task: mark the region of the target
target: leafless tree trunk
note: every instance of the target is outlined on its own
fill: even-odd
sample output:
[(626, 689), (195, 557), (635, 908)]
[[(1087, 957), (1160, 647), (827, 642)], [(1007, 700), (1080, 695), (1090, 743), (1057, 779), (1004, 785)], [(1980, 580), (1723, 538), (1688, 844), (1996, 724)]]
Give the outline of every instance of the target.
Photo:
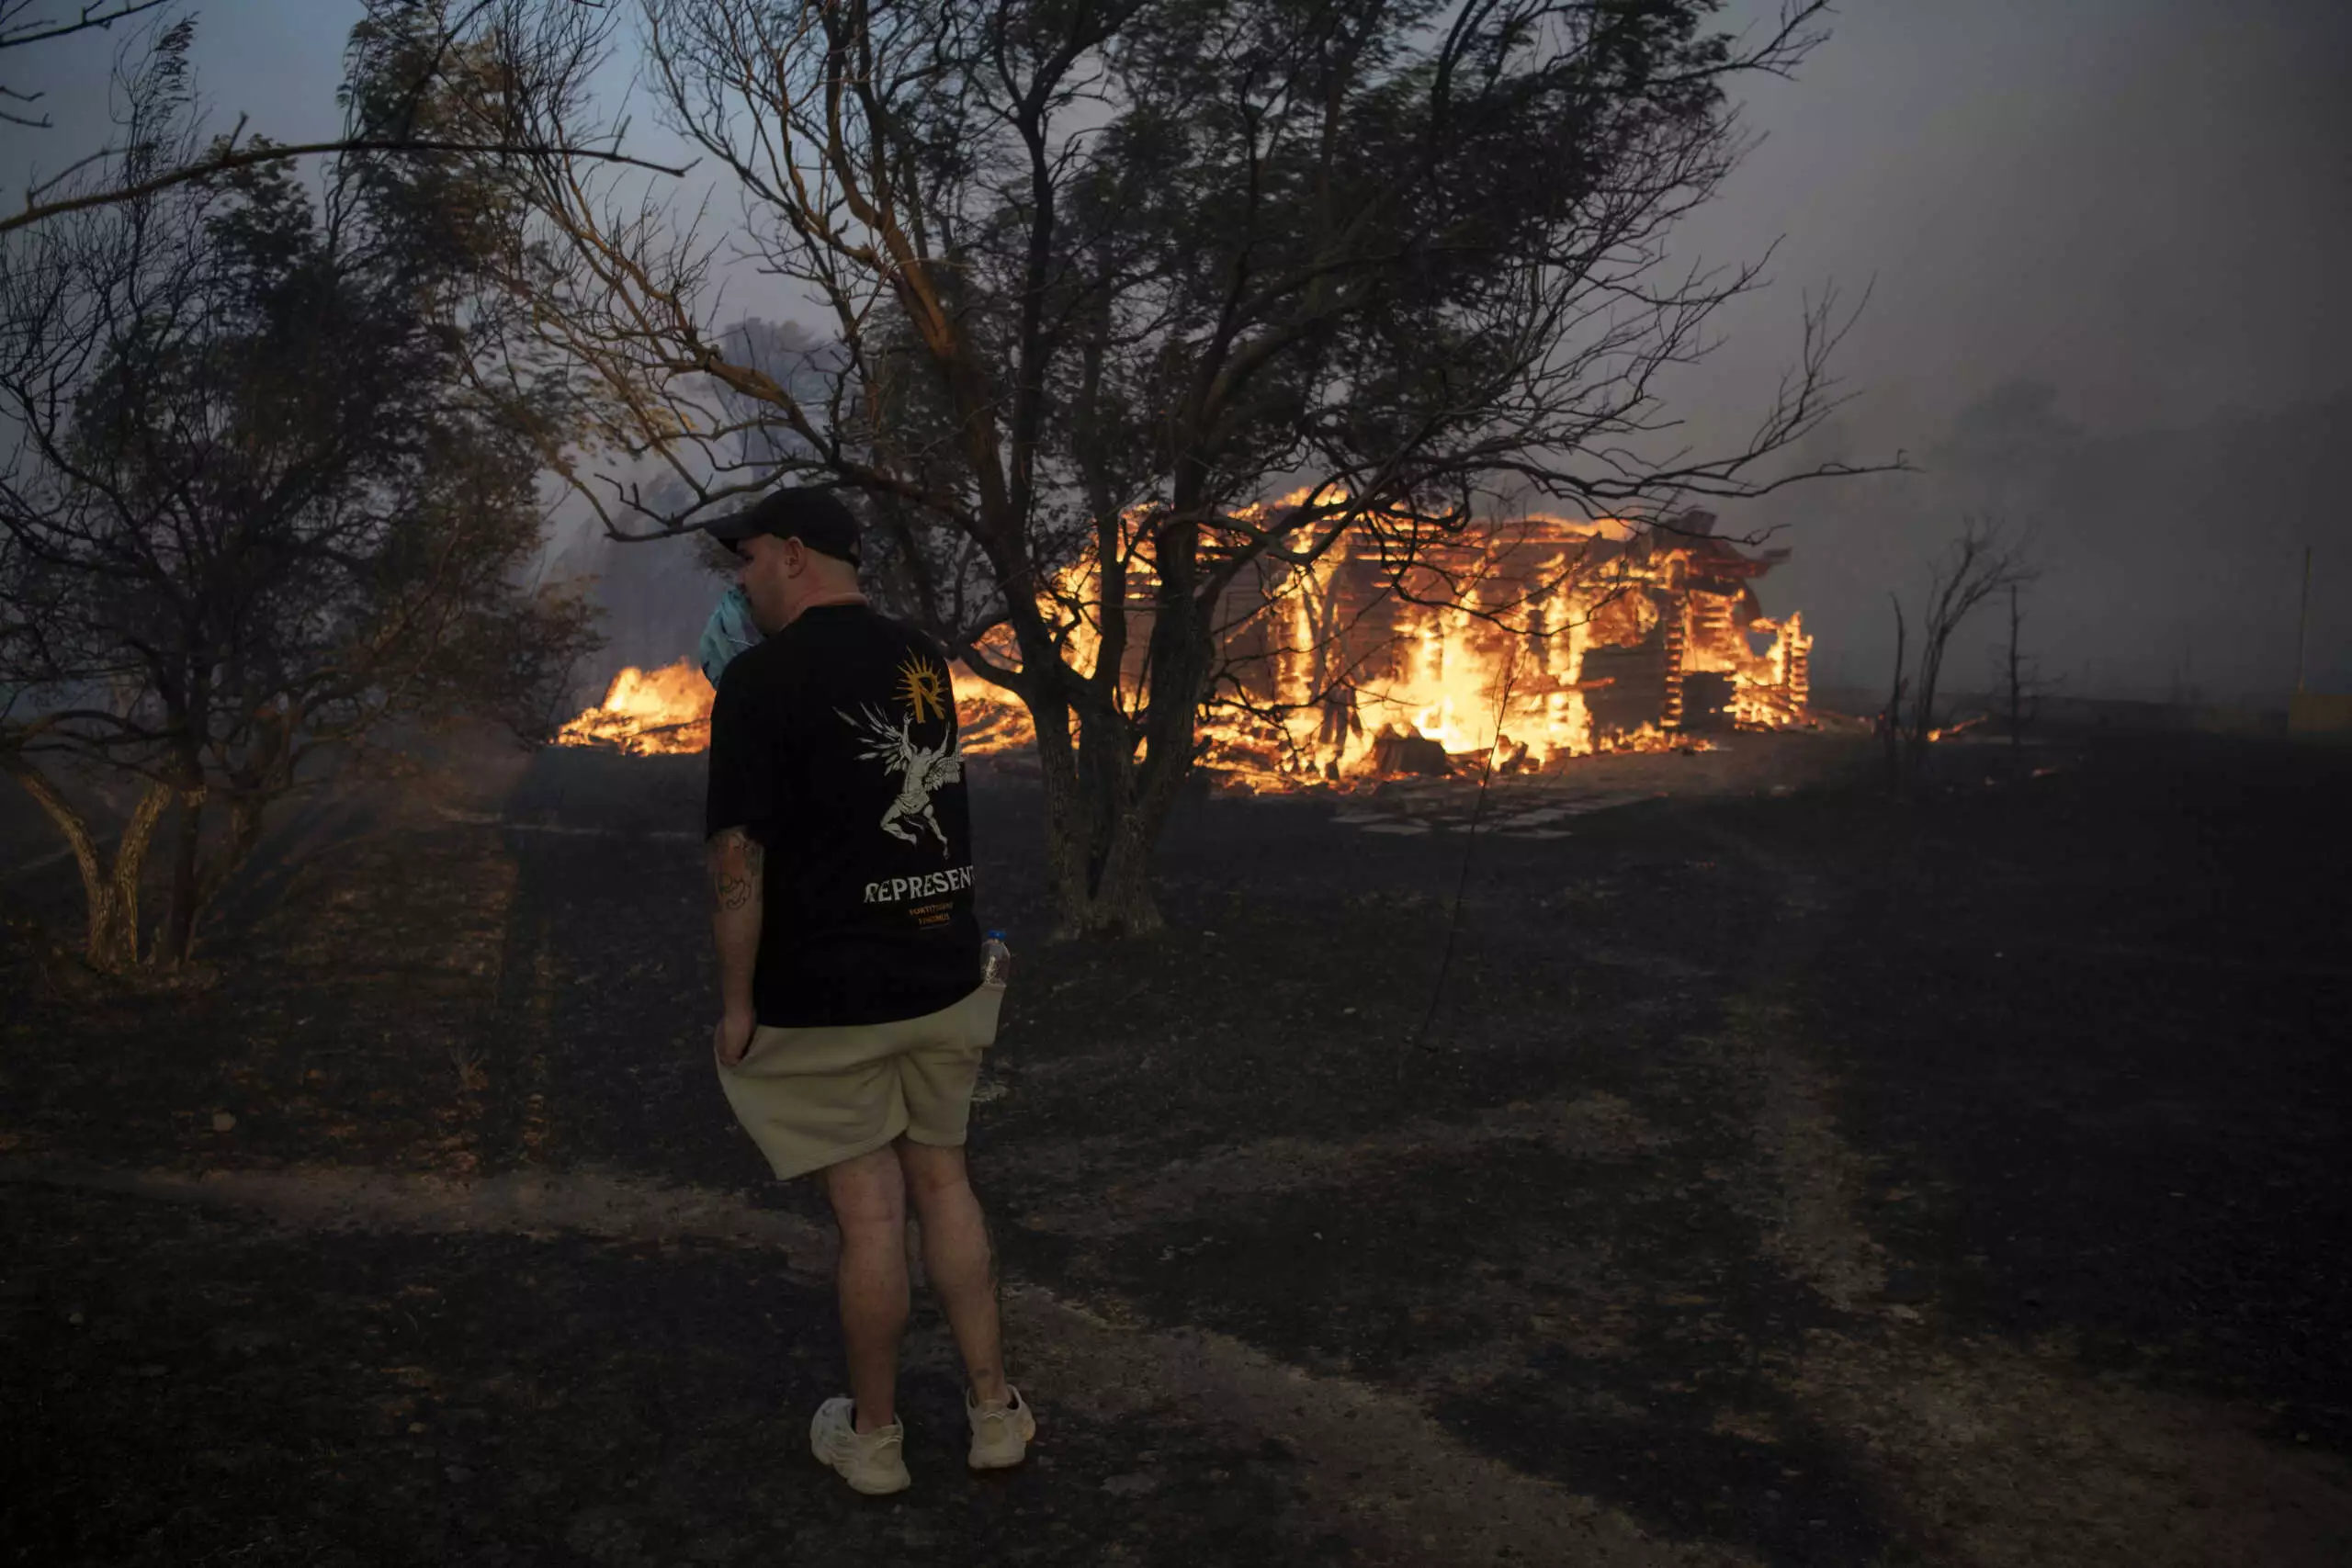
[(2020, 585), (2013, 581), (2008, 588), (2008, 635), (2006, 658), (2008, 701), (2007, 722), (2013, 775), (2021, 766), (2021, 740), (2024, 719), (2019, 657), (2019, 635), (2021, 625)]
[(2023, 584), (2022, 581), (2008, 587), (2008, 625), (2006, 644), (1996, 651), (1994, 679), (2006, 689), (2006, 719), (2010, 739), (2011, 776), (2020, 778), (2026, 774), (2026, 759), (2022, 745), (2024, 733), (2034, 723), (2041, 698), (2057, 683), (2043, 677), (2039, 660), (2023, 649)]
[(1904, 784), (1916, 788), (1925, 770), (1928, 751), (1937, 733), (1934, 705), (1943, 663), (1952, 637), (1976, 608), (1993, 596), (2034, 579), (2025, 545), (2009, 537), (1998, 523), (1972, 517), (1963, 520), (1962, 532), (1936, 568), (1928, 591), (1917, 673), (1915, 703), (1910, 720)]
[(1899, 597), (1889, 594), (1895, 619), (1896, 634), (1890, 695), (1880, 724), (1884, 750), (1889, 793), (1899, 796), (1903, 786), (1902, 750), (1902, 704), (1907, 682), (1905, 671), (1905, 621)]
[(180, 791), (176, 816), (171, 894), (157, 956), (171, 964), (186, 963), (192, 950), (199, 908), (200, 849), (204, 809), (208, 793), (201, 785)]
[(84, 957), (92, 967), (107, 974), (122, 974), (141, 962), (139, 897), (145, 859), (155, 828), (174, 794), (168, 785), (152, 780), (146, 784), (111, 856), (101, 847), (86, 818), (45, 775), (18, 755), (0, 761), (62, 832), (74, 858), (85, 894), (86, 925)]

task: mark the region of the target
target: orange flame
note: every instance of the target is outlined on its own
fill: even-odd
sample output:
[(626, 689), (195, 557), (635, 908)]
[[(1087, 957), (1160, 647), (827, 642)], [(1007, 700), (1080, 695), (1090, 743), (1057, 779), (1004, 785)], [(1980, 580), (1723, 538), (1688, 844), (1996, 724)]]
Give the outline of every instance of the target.
[[(611, 681), (604, 701), (563, 726), (556, 737), (556, 744), (588, 747), (605, 746), (634, 755), (696, 753), (707, 750), (714, 690), (691, 660), (650, 671), (625, 666)], [(956, 664), (952, 671), (957, 693), (960, 749), (968, 754), (989, 754), (1025, 748), (1035, 738), (1027, 713), (1018, 704), (996, 700), (971, 671)]]
[[(1430, 546), (1404, 567), (1351, 534), (1306, 564), (1261, 562), (1228, 587), (1216, 617), (1230, 670), (1201, 723), (1202, 761), (1254, 789), (1283, 789), (1374, 777), (1397, 739), (1434, 740), (1456, 768), (1539, 771), (1595, 751), (1710, 749), (1702, 729), (1782, 728), (1808, 722), (1810, 637), (1799, 615), (1763, 618), (1744, 583), (1769, 566), (1702, 534), (1643, 537), (1631, 524), (1533, 516)], [(566, 727), (561, 740), (639, 751), (694, 751), (707, 747), (710, 689), (687, 660), (650, 674), (624, 669), (603, 704)], [(1102, 654), (1098, 564), (1090, 555), (1051, 577), (1037, 606), (1066, 663), (1089, 676)], [(954, 670), (962, 750), (975, 756), (1018, 750), (1035, 743), (1031, 717), (1018, 702), (960, 665)], [(1123, 519), (1129, 626), (1121, 685), (1139, 685), (1156, 585), (1144, 513)], [(1000, 627), (983, 644), (1001, 665), (1020, 665), (1008, 628)], [(1244, 525), (1306, 499), (1304, 491), (1240, 513)]]
[[(1404, 568), (1411, 592), (1397, 592), (1396, 561), (1349, 536), (1309, 564), (1261, 566), (1237, 581), (1216, 609), (1228, 671), (1199, 728), (1203, 762), (1257, 790), (1341, 783), (1374, 775), (1396, 739), (1433, 739), (1457, 768), (1538, 771), (1597, 751), (1713, 749), (1701, 729), (1782, 728), (1808, 721), (1810, 638), (1798, 616), (1760, 617), (1744, 582), (1769, 566), (1702, 534), (1644, 539), (1634, 525), (1609, 517), (1588, 522), (1535, 516), (1421, 548), (1422, 561)], [(1038, 606), (1072, 669), (1090, 675), (1100, 655), (1098, 570), (1090, 558), (1055, 575)], [(1146, 533), (1136, 515), (1125, 541), (1129, 628), (1123, 686), (1139, 684), (1155, 585)], [(1026, 716), (991, 692), (979, 703), (1009, 713), (993, 750), (1027, 739)], [(1002, 627), (987, 644), (998, 662), (1018, 667), (1018, 653)], [(1306, 499), (1303, 491), (1238, 513), (1244, 525)]]
[(628, 754), (692, 753), (707, 750), (713, 688), (692, 660), (684, 659), (648, 672), (634, 666), (624, 667), (612, 680), (603, 703), (583, 712), (560, 730), (556, 743), (578, 746), (608, 745)]

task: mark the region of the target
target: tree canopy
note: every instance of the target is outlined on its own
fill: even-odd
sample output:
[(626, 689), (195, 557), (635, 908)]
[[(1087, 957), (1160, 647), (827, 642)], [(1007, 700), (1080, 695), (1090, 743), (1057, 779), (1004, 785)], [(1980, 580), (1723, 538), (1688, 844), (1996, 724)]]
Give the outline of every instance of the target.
[[(447, 168), (352, 158), (337, 167), (321, 201), (282, 164), (259, 164), (10, 236), (0, 292), (0, 405), (17, 437), (0, 479), (0, 596), (13, 610), (0, 635), (0, 760), (51, 811), (76, 852), (91, 893), (90, 957), (118, 969), (138, 955), (136, 836), (107, 868), (57, 770), (96, 767), (140, 780), (147, 794), (133, 819), (152, 828), (167, 802), (179, 807), (172, 909), (160, 956), (186, 957), (202, 908), (255, 840), (268, 803), (311, 777), (329, 751), (393, 717), (471, 709), (543, 729), (589, 632), (577, 599), (525, 580), (544, 534), (537, 457), (520, 425), (468, 393), (464, 367), (489, 351), (506, 306), (478, 285), (482, 254), (503, 231), (492, 193)], [(166, 129), (186, 112), (186, 30), (165, 38), (135, 87), (140, 112)], [(364, 28), (353, 43), (357, 96), (399, 51)], [(217, 800), (229, 828), (207, 842), (203, 812)], [(538, 396), (518, 374), (511, 396), (526, 407)]]

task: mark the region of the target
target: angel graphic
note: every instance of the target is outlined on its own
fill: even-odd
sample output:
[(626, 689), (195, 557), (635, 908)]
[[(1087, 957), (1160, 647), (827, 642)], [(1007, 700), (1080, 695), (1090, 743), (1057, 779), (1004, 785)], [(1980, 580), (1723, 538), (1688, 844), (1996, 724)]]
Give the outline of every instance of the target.
[(901, 774), (901, 789), (882, 817), (881, 829), (911, 844), (921, 840), (903, 819), (917, 817), (931, 829), (944, 852), (949, 848), (946, 837), (933, 811), (931, 791), (961, 779), (961, 759), (951, 739), (944, 739), (936, 749), (921, 747), (910, 738), (911, 717), (894, 726), (868, 704), (860, 717), (835, 710), (857, 732), (865, 749), (858, 753), (863, 760), (882, 761), (886, 773)]

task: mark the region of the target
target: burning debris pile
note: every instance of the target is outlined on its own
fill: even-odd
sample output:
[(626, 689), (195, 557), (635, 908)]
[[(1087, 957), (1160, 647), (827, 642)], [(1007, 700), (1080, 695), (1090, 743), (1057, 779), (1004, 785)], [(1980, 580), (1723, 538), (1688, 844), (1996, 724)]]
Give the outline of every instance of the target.
[[(1537, 517), (1493, 525), (1433, 546), (1423, 542), (1408, 560), (1352, 535), (1308, 566), (1261, 562), (1234, 581), (1216, 607), (1225, 660), (1202, 726), (1203, 762), (1266, 788), (1404, 773), (1438, 773), (1492, 762), (1498, 771), (1545, 772), (1593, 751), (1705, 746), (1710, 733), (1806, 723), (1810, 639), (1798, 615), (1766, 617), (1752, 585), (1787, 552), (1748, 552), (1714, 536), (1712, 515), (1691, 512), (1662, 530)], [(604, 705), (566, 727), (562, 740), (642, 751), (693, 751), (707, 746), (710, 688), (688, 661), (646, 674), (631, 668), (616, 677)], [(1034, 739), (1024, 710), (961, 668), (956, 672), (964, 750), (977, 756), (1024, 749)], [(1099, 642), (1091, 562), (1082, 562), (1057, 580), (1047, 608), (1080, 673), (1091, 673)], [(1127, 563), (1130, 663), (1122, 683), (1140, 690), (1154, 581), (1140, 550)], [(991, 658), (1018, 664), (1003, 628), (988, 642)]]
[[(586, 710), (558, 731), (557, 745), (607, 748), (634, 755), (699, 753), (708, 749), (714, 689), (690, 659), (650, 671), (626, 666), (612, 679), (603, 703)], [(984, 754), (1027, 745), (1031, 739), (1024, 712), (1016, 705), (989, 700), (977, 676), (958, 665), (954, 671), (964, 750)]]
[(630, 754), (692, 753), (707, 750), (713, 688), (691, 660), (682, 659), (673, 664), (647, 671), (634, 666), (625, 667), (612, 680), (603, 703), (587, 710), (563, 727), (556, 738), (558, 745), (610, 746)]

